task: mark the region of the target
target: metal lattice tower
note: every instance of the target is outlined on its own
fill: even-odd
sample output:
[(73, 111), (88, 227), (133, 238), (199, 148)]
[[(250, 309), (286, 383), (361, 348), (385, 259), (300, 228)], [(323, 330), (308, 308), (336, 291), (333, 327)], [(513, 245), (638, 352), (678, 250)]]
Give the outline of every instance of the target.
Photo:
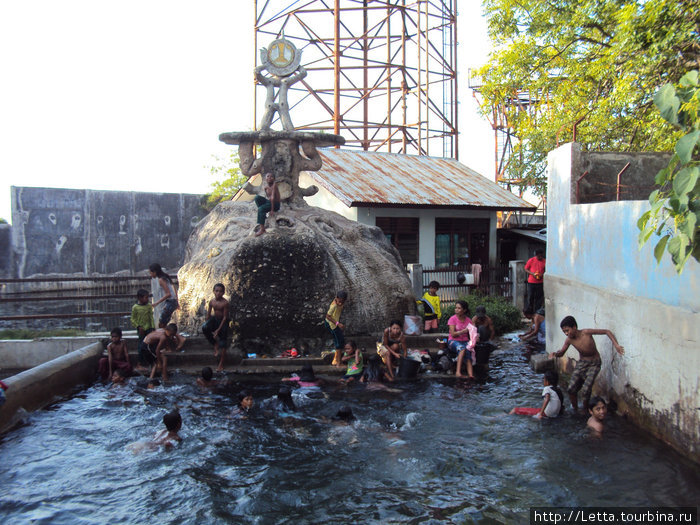
[[(289, 105), (296, 129), (331, 132), (345, 136), (347, 147), (367, 150), (440, 156), (457, 158), (456, 0), (256, 0), (255, 42), (256, 66), (259, 62), (258, 49), (282, 35), (303, 50), (302, 63), (309, 75), (289, 90)], [(259, 86), (255, 89), (256, 127), (264, 98)]]

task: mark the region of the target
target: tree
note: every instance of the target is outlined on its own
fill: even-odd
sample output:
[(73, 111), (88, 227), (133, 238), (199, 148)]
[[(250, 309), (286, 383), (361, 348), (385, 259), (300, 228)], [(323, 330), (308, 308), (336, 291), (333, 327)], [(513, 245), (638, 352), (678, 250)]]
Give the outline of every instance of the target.
[(232, 198), (245, 183), (248, 179), (240, 170), (238, 150), (232, 150), (228, 158), (223, 159), (214, 155), (213, 157), (217, 164), (209, 167), (210, 173), (220, 179), (211, 184), (211, 192), (205, 196), (203, 204), (204, 208), (209, 211), (222, 201)]
[[(496, 47), (490, 61), (481, 70), (484, 115), (496, 110), (502, 112), (511, 130), (518, 138), (506, 169), (509, 176), (542, 195), (546, 190), (545, 166), (547, 153), (561, 142), (571, 141), (574, 126), (577, 122), (577, 140), (585, 150), (628, 151), (659, 151), (671, 149), (675, 138), (662, 127), (663, 120), (653, 105), (653, 94), (666, 82), (675, 82), (688, 70), (700, 67), (700, 11), (695, 0), (560, 0), (553, 2), (538, 0), (483, 0), (489, 22), (489, 34)], [(515, 103), (522, 92), (528, 92), (531, 103), (525, 106)]]
[(658, 264), (666, 251), (669, 253), (677, 272), (681, 273), (686, 263), (691, 256), (700, 262), (700, 163), (698, 159), (700, 152), (700, 88), (698, 71), (694, 70), (683, 76), (676, 87), (671, 84), (664, 85), (654, 97), (654, 102), (664, 119), (683, 133), (675, 144), (674, 153), (667, 167), (658, 173), (655, 181), (659, 188), (653, 191), (649, 198), (651, 209), (643, 214), (638, 223), (640, 248), (645, 245), (653, 234), (661, 238), (655, 246), (654, 254)]

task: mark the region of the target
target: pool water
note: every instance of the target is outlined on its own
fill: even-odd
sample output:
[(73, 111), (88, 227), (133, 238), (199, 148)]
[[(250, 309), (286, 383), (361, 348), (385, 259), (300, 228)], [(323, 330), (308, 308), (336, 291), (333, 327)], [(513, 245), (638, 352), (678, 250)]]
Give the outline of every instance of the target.
[[(172, 384), (151, 390), (129, 386), (111, 390), (99, 384), (30, 416), (25, 424), (0, 439), (0, 513), (6, 523), (260, 523), (528, 523), (530, 506), (695, 506), (700, 492), (700, 476), (697, 466), (619, 417), (610, 418), (603, 438), (592, 438), (585, 429), (585, 418), (568, 415), (553, 421), (506, 415), (513, 406), (540, 406), (541, 376), (530, 371), (523, 349), (503, 338), (500, 349), (492, 355), (489, 375), (478, 384), (443, 378), (393, 384), (390, 390), (330, 384), (311, 397), (295, 390), (296, 414), (277, 413), (261, 406), (276, 393), (279, 383), (270, 379), (234, 381), (227, 387), (209, 392), (194, 386), (192, 377), (175, 376)], [(172, 451), (157, 450), (134, 455), (126, 445), (149, 437), (162, 428), (162, 415), (177, 405), (183, 417), (182, 443)], [(238, 391), (244, 387), (253, 393), (257, 403), (247, 419), (228, 418)], [(349, 405), (358, 419), (350, 426), (330, 419), (342, 405)]]

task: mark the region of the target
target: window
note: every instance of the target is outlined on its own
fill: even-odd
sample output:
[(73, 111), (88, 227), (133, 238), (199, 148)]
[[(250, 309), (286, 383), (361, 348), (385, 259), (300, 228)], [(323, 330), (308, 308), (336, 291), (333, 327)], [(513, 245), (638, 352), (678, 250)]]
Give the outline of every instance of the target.
[(418, 242), (419, 218), (401, 217), (376, 217), (376, 225), (383, 231), (389, 242), (397, 248), (404, 264), (418, 263), (419, 259)]
[(439, 268), (444, 268), (456, 266), (465, 266), (472, 263), (487, 264), (489, 257), (489, 219), (437, 218), (435, 224), (435, 265)]

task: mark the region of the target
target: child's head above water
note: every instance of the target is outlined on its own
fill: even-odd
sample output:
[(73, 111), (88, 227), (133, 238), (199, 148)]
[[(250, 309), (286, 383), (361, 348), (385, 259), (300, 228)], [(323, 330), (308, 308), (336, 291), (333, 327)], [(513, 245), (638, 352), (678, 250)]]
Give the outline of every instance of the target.
[(242, 390), (238, 395), (238, 406), (242, 409), (248, 411), (254, 405), (254, 400), (252, 394), (246, 390)]
[(338, 411), (334, 417), (334, 419), (349, 422), (355, 419), (355, 417), (350, 407), (348, 406), (342, 406)]
[(170, 432), (178, 432), (181, 428), (182, 424), (182, 420), (179, 411), (176, 409), (168, 413), (163, 416), (163, 422), (166, 428)]
[(116, 384), (124, 383), (127, 377), (126, 371), (120, 368), (115, 370), (114, 371), (111, 379), (113, 383), (118, 383)]
[(607, 404), (603, 397), (595, 396), (589, 399), (588, 408), (589, 414), (596, 419), (600, 421), (604, 420), (607, 414)]
[(213, 372), (211, 368), (207, 366), (203, 368), (201, 372), (201, 376), (204, 381), (211, 381), (213, 376)]

